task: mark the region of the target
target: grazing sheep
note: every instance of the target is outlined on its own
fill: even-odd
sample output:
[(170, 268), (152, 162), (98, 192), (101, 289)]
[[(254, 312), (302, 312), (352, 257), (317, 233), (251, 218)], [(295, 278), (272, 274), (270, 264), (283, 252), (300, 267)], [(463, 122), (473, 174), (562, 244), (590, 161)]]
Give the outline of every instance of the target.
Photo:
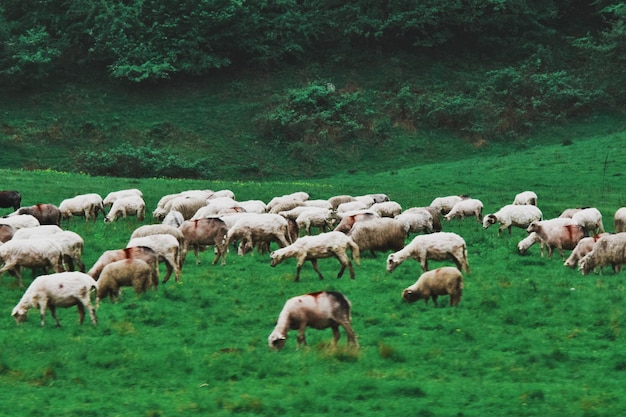
[(14, 239), (0, 245), (0, 262), (5, 263), (0, 270), (0, 275), (7, 271), (13, 270), (18, 279), (20, 287), (23, 287), (23, 283), (21, 271), (21, 267), (32, 268), (43, 268), (44, 273), (48, 273), (48, 268), (52, 268), (56, 272), (61, 272), (64, 270), (63, 265), (62, 249), (58, 244), (51, 240), (47, 239), (24, 239), (14, 240)]
[(47, 236), (63, 232), (63, 230), (61, 227), (54, 225), (45, 225), (41, 226), (23, 228), (16, 230), (13, 239), (28, 239), (34, 236)]
[(516, 205), (532, 205), (537, 206), (537, 194), (531, 191), (525, 191), (520, 193), (515, 196), (513, 204)]
[(359, 247), (361, 253), (368, 250), (375, 256), (375, 251), (396, 251), (403, 248), (407, 237), (409, 228), (407, 224), (390, 218), (384, 217), (362, 222), (357, 222), (347, 234)]
[(306, 260), (310, 260), (321, 281), (323, 277), (317, 265), (317, 259), (332, 257), (336, 257), (341, 264), (341, 268), (338, 274), (338, 279), (342, 276), (346, 267), (349, 269), (351, 279), (354, 279), (355, 274), (350, 260), (347, 255), (347, 249), (351, 250), (354, 261), (359, 265), (360, 261), (359, 259), (360, 251), (358, 246), (351, 238), (340, 232), (333, 231), (311, 236), (304, 236), (299, 238), (292, 244), (275, 251), (270, 254), (271, 262), (271, 266), (274, 267), (288, 258), (295, 257), (297, 260), (297, 265), (295, 281), (299, 282), (301, 269)]
[(310, 207), (325, 208), (330, 210), (334, 210), (331, 204), (328, 200), (319, 199), (315, 199), (317, 200), (306, 200), (304, 203), (305, 206)]
[(113, 222), (122, 217), (125, 219), (129, 216), (137, 216), (138, 221), (142, 222), (145, 218), (145, 203), (142, 197), (135, 196), (131, 196), (129, 197), (123, 197), (115, 200), (108, 214), (104, 219), (105, 223)]
[(545, 245), (540, 236), (536, 232), (532, 232), (525, 238), (518, 242), (517, 248), (520, 255), (525, 255), (528, 249), (536, 243), (540, 243), (541, 249), (541, 257), (545, 256), (544, 255), (544, 249)]
[(275, 241), (279, 243), (280, 247), (285, 247), (291, 243), (288, 220), (278, 214), (267, 213), (265, 214), (256, 214), (240, 217), (228, 231), (226, 239), (226, 248), (232, 242), (237, 241), (241, 241), (239, 254), (244, 255), (248, 248), (252, 248), (260, 242), (270, 242)]
[(190, 220), (186, 221), (180, 226), (180, 230), (184, 237), (184, 246), (181, 254), (186, 254), (190, 246), (193, 247), (197, 266), (199, 263), (199, 252), (202, 247), (213, 245), (215, 252), (215, 257), (212, 263), (214, 266), (221, 257), (222, 259), (221, 265), (225, 265), (225, 258), (228, 245), (224, 240), (228, 232), (228, 228), (225, 222), (219, 218), (207, 218), (203, 219)]
[(340, 205), (344, 203), (355, 201), (356, 201), (355, 197), (347, 195), (337, 195), (339, 196), (334, 196), (328, 199), (328, 201), (331, 205), (332, 209), (336, 211), (339, 206)]
[(358, 343), (351, 325), (351, 304), (347, 297), (339, 292), (329, 291), (323, 291), (303, 295), (291, 298), (286, 302), (278, 318), (276, 326), (268, 338), (270, 348), (279, 350), (283, 348), (286, 342), (288, 330), (298, 330), (297, 346), (306, 345), (305, 331), (308, 326), (319, 330), (331, 327), (333, 334), (333, 347), (337, 344), (340, 337), (339, 326), (343, 327), (347, 336), (347, 343), (358, 349)]
[(12, 226), (15, 231), (24, 228), (31, 228), (40, 226), (39, 220), (35, 217), (31, 215), (25, 214), (20, 215), (12, 216), (5, 216), (0, 219), (0, 224), (4, 224)]
[(14, 211), (17, 211), (21, 206), (22, 195), (18, 191), (14, 190), (2, 190), (0, 193), (0, 208), (13, 208)]
[(297, 192), (273, 198), (267, 204), (267, 212), (276, 214), (281, 211), (285, 211), (297, 206), (298, 205), (303, 205), (306, 200), (310, 199), (308, 193), (304, 192)]
[(577, 224), (583, 227), (587, 233), (591, 234), (591, 235), (605, 232), (603, 225), (602, 219), (602, 215), (598, 209), (594, 208), (585, 208), (576, 213), (572, 216), (572, 220)]
[(167, 210), (166, 207), (170, 201), (176, 198), (181, 196), (181, 193), (176, 193), (174, 194), (168, 194), (161, 197), (157, 203), (157, 206), (153, 212), (153, 218), (158, 221), (162, 221), (169, 212), (169, 206)]
[(622, 207), (617, 210), (614, 215), (614, 231), (615, 233), (626, 232), (626, 207)]
[(422, 232), (429, 233), (433, 233), (433, 218), (431, 212), (425, 209), (420, 209), (416, 210), (406, 210), (394, 218), (396, 220), (407, 225), (408, 227), (408, 233), (418, 233)]
[(143, 198), (143, 193), (138, 189), (124, 189), (122, 190), (114, 191), (107, 194), (107, 196), (103, 200), (103, 206), (108, 207), (112, 205), (115, 201), (121, 198), (134, 196), (138, 197)]
[(267, 205), (263, 201), (259, 200), (247, 200), (238, 202), (239, 207), (243, 208), (244, 212), (261, 214), (267, 212)]
[(449, 221), (456, 217), (463, 219), (467, 217), (475, 216), (478, 222), (482, 222), (482, 217), (483, 203), (477, 199), (467, 198), (460, 201), (454, 205), (449, 213), (444, 216), (447, 221)]
[(62, 257), (65, 269), (69, 271), (73, 271), (77, 269), (81, 272), (85, 272), (85, 266), (82, 261), (82, 257), (84, 248), (84, 240), (80, 235), (72, 231), (62, 231), (58, 233), (43, 235), (38, 238), (43, 239), (47, 239), (51, 240), (60, 246), (62, 253)]
[(146, 291), (150, 287), (152, 274), (152, 267), (148, 265), (145, 261), (138, 259), (124, 259), (107, 264), (103, 269), (98, 280), (97, 297), (96, 306), (99, 307), (100, 301), (108, 296), (113, 303), (119, 296), (120, 287), (127, 286), (132, 286), (136, 294), (140, 294)]
[(245, 210), (239, 203), (232, 199), (227, 197), (221, 197), (219, 198), (207, 200), (207, 204), (197, 210), (189, 220), (193, 220), (217, 216), (221, 214), (240, 213), (245, 212)]
[(507, 205), (503, 207), (495, 213), (486, 215), (483, 220), (483, 228), (486, 229), (492, 225), (499, 222), (501, 224), (498, 230), (498, 236), (500, 236), (503, 230), (508, 229), (509, 235), (511, 234), (511, 229), (513, 226), (525, 229), (534, 221), (538, 220), (542, 220), (543, 216), (541, 211), (535, 205)]
[(38, 220), (40, 225), (56, 225), (60, 227), (61, 213), (58, 207), (52, 204), (35, 204), (37, 205), (28, 206), (19, 208), (19, 209), (8, 216), (30, 215), (34, 216)]
[(178, 228), (185, 220), (183, 214), (176, 210), (170, 210), (170, 211), (163, 219), (162, 224)]
[(213, 199), (218, 198), (227, 197), (234, 200), (235, 199), (235, 195), (233, 191), (226, 189), (222, 189), (224, 190), (219, 190), (212, 193), (210, 197), (207, 198), (209, 199)]
[(183, 218), (186, 220), (191, 219), (199, 210), (207, 205), (207, 198), (200, 198), (192, 196), (180, 196), (169, 201), (165, 208), (166, 212), (176, 211), (182, 214)]
[(371, 206), (361, 201), (356, 200), (354, 201), (346, 202), (339, 205), (335, 211), (340, 216), (343, 214), (355, 211), (361, 211), (366, 210)]
[(380, 193), (377, 193), (373, 194), (368, 194), (365, 196), (372, 198), (374, 201), (374, 203), (381, 203), (385, 202), (390, 201), (389, 196), (386, 194)]
[(432, 228), (433, 232), (438, 232), (442, 231), (441, 212), (437, 208), (430, 206), (426, 206), (424, 207), (413, 207), (405, 210), (404, 212), (409, 213), (415, 211), (419, 212), (426, 211), (430, 213), (432, 217)]
[(380, 217), (390, 217), (392, 218), (402, 213), (402, 208), (400, 204), (394, 201), (388, 201), (380, 203), (376, 203), (370, 206), (369, 210), (375, 213)]
[(68, 221), (72, 216), (84, 216), (86, 222), (92, 219), (95, 221), (99, 213), (104, 211), (103, 201), (100, 195), (93, 193), (88, 194), (84, 194), (63, 200), (59, 205), (59, 209), (61, 214), (61, 218)]
[(311, 210), (316, 208), (305, 205), (300, 205), (288, 210), (279, 212), (280, 215), (288, 219), (296, 220), (299, 215), (306, 211)]
[(358, 210), (356, 211), (348, 212), (340, 214), (339, 216), (341, 220), (334, 230), (347, 234), (352, 228), (356, 222), (368, 221), (370, 220), (379, 218), (377, 214), (366, 210)]
[(140, 259), (147, 263), (152, 268), (152, 283), (156, 291), (158, 288), (158, 256), (155, 251), (147, 247), (134, 247), (122, 249), (112, 250), (105, 251), (98, 259), (87, 273), (89, 275), (96, 280), (98, 280), (105, 266), (113, 262), (130, 259)]
[(598, 239), (608, 234), (604, 233), (588, 237), (582, 238), (575, 247), (570, 255), (564, 263), (565, 267), (575, 268), (578, 264), (580, 260), (587, 254), (592, 251)]
[(447, 214), (451, 211), (455, 204), (467, 198), (467, 196), (463, 196), (451, 195), (453, 196), (438, 197), (434, 199), (430, 204), (430, 206), (435, 208), (443, 215)]
[(577, 213), (588, 207), (583, 207), (585, 208), (569, 208), (564, 210), (559, 216), (559, 218), (570, 218), (570, 219)]
[(15, 231), (15, 229), (10, 225), (4, 224), (0, 224), (0, 243), (4, 243), (10, 240), (14, 237)]
[(82, 272), (62, 272), (53, 274), (38, 276), (29, 286), (18, 303), (13, 309), (12, 314), (17, 323), (25, 322), (29, 308), (40, 308), (41, 326), (45, 326), (45, 311), (49, 308), (58, 328), (61, 325), (56, 315), (56, 307), (66, 308), (76, 305), (79, 313), (79, 323), (83, 324), (86, 308), (88, 309), (93, 326), (97, 324), (96, 312), (91, 302), (91, 292), (98, 289), (98, 285), (92, 277)]
[(561, 218), (553, 219), (539, 221), (533, 221), (527, 229), (528, 233), (536, 232), (544, 243), (548, 251), (548, 257), (551, 258), (553, 252), (553, 248), (556, 247), (560, 254), (563, 261), (565, 261), (564, 250), (572, 250), (582, 238), (586, 235), (583, 227), (574, 223), (571, 219)]
[(323, 232), (333, 228), (336, 219), (333, 214), (332, 210), (324, 208), (309, 207), (309, 209), (301, 213), (295, 220), (299, 230), (304, 229), (308, 235), (311, 233), (311, 227), (315, 227), (319, 229)]
[(167, 234), (171, 235), (177, 239), (181, 251), (179, 255), (179, 268), (182, 269), (186, 252), (184, 252), (185, 244), (185, 238), (179, 227), (162, 224), (152, 224), (141, 226), (134, 230), (129, 239), (132, 239), (154, 235)]
[(179, 282), (181, 273), (180, 264), (180, 253), (181, 251), (179, 241), (173, 236), (169, 234), (155, 234), (147, 236), (131, 238), (126, 247), (147, 247), (152, 249), (157, 254), (159, 261), (163, 261), (166, 267), (166, 273), (162, 282), (166, 283), (169, 279), (173, 271), (176, 282)]
[(450, 295), (450, 306), (456, 307), (461, 300), (463, 287), (463, 278), (461, 273), (457, 268), (451, 267), (442, 267), (430, 271), (424, 272), (414, 284), (403, 290), (402, 296), (405, 301), (412, 303), (422, 299), (427, 303), (431, 296), (436, 309), (438, 307), (437, 298), (441, 295)]
[(622, 265), (626, 263), (626, 232), (606, 235), (597, 240), (592, 251), (579, 260), (579, 269), (584, 276), (596, 268), (600, 268), (600, 272), (606, 265), (611, 265), (615, 274), (621, 271)]
[(388, 256), (386, 264), (386, 268), (388, 272), (393, 272), (401, 263), (410, 258), (414, 259), (420, 263), (423, 271), (428, 271), (428, 260), (444, 260), (449, 259), (453, 260), (459, 270), (469, 273), (469, 267), (467, 255), (467, 249), (465, 241), (462, 237), (455, 233), (449, 232), (440, 232), (427, 235), (418, 235), (406, 246), (402, 249)]

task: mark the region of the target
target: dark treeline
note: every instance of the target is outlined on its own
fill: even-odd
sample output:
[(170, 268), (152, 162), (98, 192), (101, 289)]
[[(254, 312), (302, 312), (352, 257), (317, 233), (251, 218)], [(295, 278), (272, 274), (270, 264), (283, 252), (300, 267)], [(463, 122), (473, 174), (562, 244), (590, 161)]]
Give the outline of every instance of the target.
[(0, 6), (0, 82), (15, 86), (59, 76), (74, 77), (88, 69), (114, 78), (140, 82), (169, 78), (175, 75), (204, 75), (213, 70), (249, 66), (267, 67), (279, 63), (318, 62), (356, 54), (434, 51), (440, 54), (478, 54), (502, 61), (516, 60), (542, 50), (553, 59), (597, 70), (608, 79), (621, 75), (625, 33), (625, 8), (623, 3), (609, 0), (590, 1), (500, 0), (363, 0), (348, 2), (333, 0), (4, 0)]

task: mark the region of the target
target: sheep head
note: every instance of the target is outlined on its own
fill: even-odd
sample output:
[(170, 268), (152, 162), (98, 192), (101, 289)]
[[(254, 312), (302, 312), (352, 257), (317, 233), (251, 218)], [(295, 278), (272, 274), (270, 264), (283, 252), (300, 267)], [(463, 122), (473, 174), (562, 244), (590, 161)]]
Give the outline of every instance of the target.
[(268, 343), (270, 348), (277, 350), (281, 350), (284, 346), (286, 343), (286, 336), (276, 331), (273, 331), (268, 338)]

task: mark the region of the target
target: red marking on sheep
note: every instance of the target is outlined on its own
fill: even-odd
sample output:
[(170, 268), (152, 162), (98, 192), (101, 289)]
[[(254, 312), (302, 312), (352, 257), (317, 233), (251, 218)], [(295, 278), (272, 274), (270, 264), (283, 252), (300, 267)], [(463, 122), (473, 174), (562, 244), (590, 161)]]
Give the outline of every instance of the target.
[(308, 295), (314, 298), (316, 298), (320, 296), (323, 292), (324, 291), (320, 291), (316, 292), (310, 293)]

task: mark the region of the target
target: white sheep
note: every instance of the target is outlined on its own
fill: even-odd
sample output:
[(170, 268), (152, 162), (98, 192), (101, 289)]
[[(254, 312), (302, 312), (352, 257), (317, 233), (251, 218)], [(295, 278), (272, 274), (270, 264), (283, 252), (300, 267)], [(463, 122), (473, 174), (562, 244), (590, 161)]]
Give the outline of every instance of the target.
[(82, 261), (82, 257), (84, 249), (84, 240), (80, 235), (72, 231), (66, 230), (61, 232), (42, 236), (39, 238), (44, 239), (49, 239), (51, 240), (60, 246), (62, 253), (62, 257), (64, 264), (64, 268), (69, 271), (73, 271), (77, 269), (81, 272), (85, 272), (85, 266)]
[(438, 307), (437, 298), (442, 295), (450, 295), (450, 306), (457, 307), (461, 299), (463, 288), (463, 278), (461, 273), (456, 267), (442, 267), (430, 271), (424, 272), (414, 284), (403, 290), (402, 297), (407, 302), (412, 303), (424, 298), (426, 305), (431, 296), (436, 309)]
[(153, 212), (153, 218), (158, 221), (162, 221), (169, 212), (169, 207), (166, 211), (166, 207), (170, 201), (176, 198), (181, 196), (181, 193), (174, 193), (172, 194), (167, 194), (161, 197), (157, 203), (157, 206)]
[(419, 262), (423, 271), (428, 271), (428, 260), (444, 260), (451, 259), (459, 270), (469, 273), (469, 267), (467, 253), (467, 247), (464, 239), (456, 233), (448, 232), (439, 232), (426, 235), (418, 235), (406, 246), (402, 249), (388, 256), (386, 264), (386, 271), (392, 272), (402, 263), (406, 260), (411, 258)]
[(369, 210), (375, 213), (380, 217), (390, 217), (392, 218), (402, 213), (402, 208), (400, 204), (394, 201), (385, 201), (387, 202), (376, 203), (370, 206)]
[(513, 202), (514, 205), (532, 205), (537, 206), (537, 194), (532, 191), (525, 191), (516, 195)]
[(379, 218), (377, 214), (370, 211), (364, 210), (357, 210), (344, 213), (338, 213), (337, 216), (341, 219), (339, 223), (335, 228), (334, 231), (339, 231), (344, 233), (348, 233), (352, 228), (356, 222), (367, 221), (374, 219)]
[(306, 200), (303, 205), (310, 207), (325, 208), (330, 210), (334, 210), (331, 204), (328, 200), (320, 199), (317, 199), (313, 200)]
[(164, 210), (168, 213), (171, 211), (176, 211), (182, 214), (183, 218), (186, 220), (191, 219), (196, 213), (200, 209), (207, 206), (207, 198), (200, 198), (193, 196), (180, 196), (169, 201)]
[(23, 228), (16, 230), (14, 234), (13, 239), (28, 239), (34, 236), (45, 236), (59, 233), (64, 231), (61, 227), (54, 225), (42, 225), (42, 226)]
[(458, 202), (454, 205), (449, 213), (445, 215), (445, 218), (448, 222), (456, 217), (463, 219), (467, 217), (475, 216), (478, 222), (482, 222), (482, 216), (483, 204), (480, 200), (471, 198), (466, 198)]
[(179, 259), (180, 269), (182, 269), (185, 255), (186, 257), (185, 246), (185, 238), (179, 227), (163, 224), (151, 224), (149, 225), (143, 225), (134, 230), (131, 235), (130, 239), (162, 234), (169, 234), (176, 238), (179, 244), (180, 250)]
[(438, 197), (434, 198), (429, 206), (436, 208), (443, 215), (447, 214), (451, 211), (455, 204), (467, 198), (466, 196), (450, 195), (452, 196)]
[(347, 202), (339, 204), (336, 210), (336, 213), (341, 216), (342, 214), (351, 212), (356, 211), (361, 211), (366, 210), (371, 206), (361, 201), (355, 200), (353, 201)]
[(305, 230), (307, 234), (311, 234), (311, 227), (315, 227), (319, 229), (323, 232), (327, 232), (327, 229), (332, 229), (336, 220), (332, 210), (324, 208), (309, 207), (309, 209), (301, 213), (295, 220), (299, 230)]
[(539, 236), (541, 240), (547, 248), (549, 259), (552, 255), (555, 246), (560, 254), (563, 261), (565, 261), (564, 250), (572, 250), (576, 245), (585, 235), (585, 230), (579, 225), (574, 223), (572, 219), (564, 218), (551, 219), (539, 221), (533, 221), (527, 229), (528, 233), (536, 232)]
[(355, 197), (348, 195), (338, 195), (329, 198), (328, 201), (331, 206), (333, 210), (337, 210), (337, 209), (341, 204), (349, 202), (356, 201)]
[(305, 331), (308, 326), (319, 330), (331, 327), (333, 334), (332, 346), (336, 346), (340, 337), (339, 326), (343, 327), (347, 336), (347, 343), (359, 348), (356, 336), (351, 324), (351, 303), (346, 296), (338, 292), (330, 291), (323, 291), (303, 295), (291, 298), (286, 302), (279, 316), (275, 327), (267, 339), (270, 348), (279, 350), (283, 348), (286, 342), (288, 330), (298, 330), (297, 343), (298, 347), (306, 344)]
[(41, 225), (39, 221), (35, 216), (28, 214), (24, 214), (20, 215), (10, 216), (5, 216), (0, 218), (0, 224), (4, 224), (9, 225), (16, 231), (19, 229), (37, 227)]
[(288, 194), (281, 196), (272, 198), (267, 204), (267, 209), (268, 213), (274, 213), (276, 214), (281, 211), (285, 211), (297, 206), (298, 205), (303, 205), (305, 201), (309, 199), (309, 194), (305, 192), (293, 192), (295, 193)]
[(64, 270), (63, 265), (63, 255), (61, 247), (51, 239), (21, 239), (17, 240), (12, 240), (0, 245), (0, 261), (5, 264), (0, 269), (0, 275), (7, 271), (13, 270), (18, 279), (20, 287), (23, 287), (21, 267), (33, 268), (43, 268), (46, 274), (51, 267), (56, 272), (61, 272)]
[(113, 204), (108, 214), (104, 218), (105, 223), (109, 223), (115, 221), (121, 217), (125, 219), (129, 216), (137, 216), (138, 221), (142, 222), (145, 218), (145, 203), (142, 197), (135, 196), (118, 198)]
[(136, 294), (140, 294), (146, 291), (150, 287), (152, 275), (152, 267), (142, 260), (138, 259), (124, 259), (107, 264), (103, 269), (98, 280), (97, 297), (96, 306), (99, 307), (100, 301), (108, 296), (113, 303), (119, 296), (120, 287), (127, 286), (132, 286)]
[(508, 229), (509, 235), (511, 234), (511, 227), (516, 227), (526, 229), (533, 221), (542, 220), (543, 216), (540, 209), (533, 205), (519, 205), (514, 204), (504, 206), (495, 213), (486, 215), (483, 219), (483, 228), (485, 229), (489, 228), (492, 224), (501, 223), (498, 232), (499, 237), (504, 229)]
[(607, 234), (596, 241), (592, 251), (579, 260), (579, 269), (582, 274), (586, 275), (594, 269), (599, 268), (601, 273), (602, 268), (610, 264), (615, 274), (620, 272), (623, 264), (626, 264), (626, 231), (614, 234)]
[(626, 207), (621, 207), (615, 212), (614, 217), (614, 231), (615, 233), (626, 232)]
[(380, 203), (388, 201), (390, 201), (389, 197), (387, 194), (379, 193), (376, 193), (372, 194), (368, 194), (365, 196), (372, 198), (374, 201), (374, 203)]
[(167, 214), (163, 219), (162, 224), (174, 227), (178, 227), (183, 223), (185, 219), (181, 212), (180, 212), (176, 210), (170, 210)]
[(59, 208), (62, 220), (68, 220), (74, 216), (81, 216), (85, 217), (85, 221), (96, 220), (98, 215), (100, 212), (104, 213), (103, 199), (99, 194), (93, 193), (74, 196), (76, 197), (65, 199), (60, 203)]
[(299, 215), (306, 211), (311, 210), (315, 210), (315, 207), (311, 207), (306, 205), (300, 205), (291, 209), (283, 211), (280, 211), (278, 214), (288, 219), (296, 220)]
[(405, 210), (404, 209), (404, 213), (419, 212), (426, 211), (431, 214), (432, 220), (432, 228), (433, 232), (440, 232), (442, 229), (441, 217), (441, 212), (437, 208), (430, 206), (425, 206), (423, 207), (412, 207)]
[(143, 193), (138, 189), (124, 189), (122, 190), (114, 191), (107, 194), (107, 195), (103, 200), (103, 207), (109, 207), (118, 199), (125, 197), (135, 196), (143, 198)]
[(577, 224), (583, 227), (585, 231), (592, 235), (605, 232), (602, 220), (602, 215), (598, 209), (594, 208), (586, 208), (579, 211), (572, 216), (572, 220)]
[(422, 209), (416, 210), (406, 210), (395, 217), (396, 220), (407, 225), (409, 233), (418, 233), (422, 232), (429, 233), (433, 233), (433, 219), (432, 215), (428, 210)]
[(212, 199), (224, 197), (230, 198), (234, 200), (235, 198), (235, 193), (232, 191), (228, 189), (221, 189), (223, 190), (218, 190), (212, 193), (210, 197), (208, 197), (208, 199)]
[(309, 260), (318, 274), (319, 278), (324, 279), (317, 265), (317, 259), (332, 257), (336, 257), (341, 264), (341, 268), (338, 274), (338, 279), (342, 276), (347, 266), (349, 270), (351, 279), (354, 279), (355, 274), (349, 258), (347, 255), (347, 250), (351, 250), (353, 259), (358, 266), (360, 262), (360, 251), (358, 246), (351, 238), (340, 232), (333, 231), (310, 236), (304, 236), (299, 238), (292, 244), (280, 249), (274, 251), (270, 254), (271, 266), (274, 267), (282, 262), (286, 259), (293, 257), (297, 259), (297, 264), (295, 281), (298, 282), (300, 278), (300, 272), (305, 261)]
[(559, 216), (559, 218), (569, 218), (571, 219), (574, 215), (575, 214), (583, 210), (585, 208), (567, 208), (569, 209), (565, 209)]
[(170, 234), (155, 234), (142, 237), (131, 238), (126, 247), (147, 247), (152, 249), (157, 254), (159, 261), (163, 261), (166, 267), (166, 273), (162, 282), (166, 283), (169, 279), (173, 271), (176, 282), (180, 281), (181, 270), (180, 267), (181, 263), (180, 259), (181, 251), (179, 240)]
[(227, 247), (232, 242), (237, 241), (241, 241), (239, 253), (241, 255), (261, 242), (270, 242), (274, 241), (278, 242), (281, 247), (285, 247), (291, 243), (288, 220), (278, 214), (268, 213), (263, 214), (256, 214), (240, 217), (228, 231), (225, 241)]
[(367, 221), (356, 222), (347, 234), (359, 247), (361, 253), (368, 250), (374, 255), (376, 251), (396, 251), (403, 248), (407, 237), (409, 227), (407, 224), (388, 217), (374, 219)]
[(219, 198), (211, 199), (207, 200), (207, 204), (205, 206), (201, 207), (193, 214), (189, 220), (194, 220), (216, 216), (221, 214), (232, 213), (238, 213), (245, 212), (245, 209), (236, 201), (228, 197), (221, 197)]
[(30, 308), (39, 308), (42, 327), (45, 323), (45, 312), (48, 307), (58, 327), (60, 323), (56, 315), (56, 307), (70, 307), (76, 305), (79, 313), (79, 323), (83, 324), (86, 308), (88, 309), (92, 323), (97, 324), (96, 312), (91, 302), (91, 292), (98, 289), (98, 285), (92, 277), (82, 272), (62, 272), (53, 274), (38, 276), (31, 284), (13, 310), (12, 315), (19, 324), (27, 319), (27, 313)]
[(134, 247), (122, 249), (109, 250), (102, 253), (102, 254), (87, 273), (89, 275), (96, 280), (98, 280), (103, 269), (110, 263), (122, 260), (133, 259), (139, 259), (144, 261), (151, 267), (152, 273), (152, 284), (157, 291), (158, 287), (158, 256), (155, 251), (147, 247)]
[(541, 257), (545, 256), (544, 255), (544, 249), (545, 245), (540, 236), (536, 232), (532, 232), (525, 238), (519, 241), (517, 247), (518, 253), (523, 256), (528, 250), (532, 246), (537, 243), (540, 243), (541, 249)]
[(267, 212), (267, 205), (263, 201), (259, 200), (246, 200), (238, 202), (239, 207), (243, 208), (244, 212), (261, 214)]
[(602, 233), (604, 234), (600, 234), (588, 237), (582, 238), (577, 244), (570, 255), (563, 264), (567, 267), (574, 268), (578, 265), (580, 260), (587, 254), (592, 251), (594, 247), (597, 240), (603, 236), (607, 235), (607, 233)]

